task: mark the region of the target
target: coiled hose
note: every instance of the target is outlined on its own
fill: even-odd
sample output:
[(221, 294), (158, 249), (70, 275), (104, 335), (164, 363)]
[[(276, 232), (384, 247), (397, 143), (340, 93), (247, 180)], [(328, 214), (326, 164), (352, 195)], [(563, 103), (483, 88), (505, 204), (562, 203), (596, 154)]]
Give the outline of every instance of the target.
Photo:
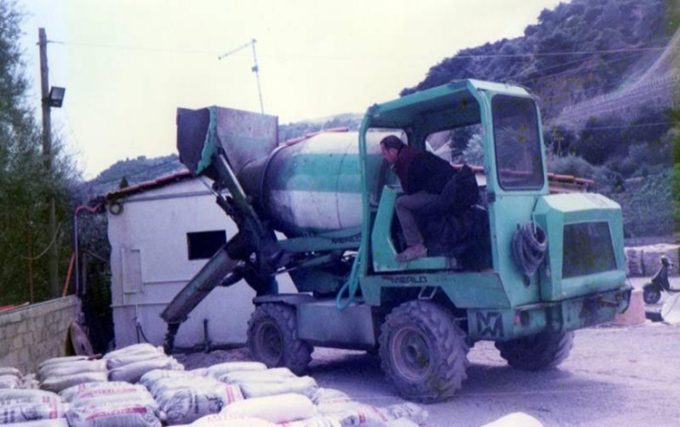
[(542, 228), (533, 222), (522, 225), (518, 225), (512, 240), (512, 255), (515, 262), (522, 270), (525, 276), (529, 278), (535, 273), (545, 258), (545, 253), (547, 249), (547, 238), (546, 234)]

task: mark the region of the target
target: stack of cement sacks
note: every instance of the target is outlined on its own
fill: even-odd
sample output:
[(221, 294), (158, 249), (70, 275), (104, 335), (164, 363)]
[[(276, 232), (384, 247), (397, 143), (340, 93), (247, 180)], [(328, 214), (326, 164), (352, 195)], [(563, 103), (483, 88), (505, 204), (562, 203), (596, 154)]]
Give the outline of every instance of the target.
[(153, 370), (184, 370), (184, 367), (172, 357), (166, 355), (161, 347), (155, 347), (151, 344), (143, 343), (129, 346), (106, 354), (103, 358), (107, 367), (109, 380), (114, 381), (125, 381), (131, 383), (136, 383), (146, 373)]
[(21, 375), (16, 369), (0, 368), (0, 383), (7, 387), (0, 390), (0, 424), (16, 427), (157, 427), (165, 426), (243, 427), (334, 427), (355, 426), (378, 427), (413, 427), (424, 423), (428, 413), (415, 404), (407, 403), (380, 408), (357, 402), (338, 390), (320, 388), (314, 379), (308, 376), (298, 377), (286, 368), (269, 368), (258, 362), (229, 362), (187, 372), (183, 366), (157, 348), (147, 344), (139, 344), (109, 353), (100, 360), (91, 360), (83, 356), (50, 359), (41, 364), (38, 373), (42, 390), (17, 388), (21, 382)]
[(21, 373), (18, 369), (11, 367), (0, 367), (0, 389), (10, 389), (21, 388), (23, 381), (23, 377)]
[(40, 364), (37, 373), (37, 377), (40, 382), (41, 389), (57, 393), (69, 387), (83, 383), (98, 382), (107, 382), (107, 373), (106, 362), (101, 360), (91, 360), (86, 356), (70, 356), (49, 359)]
[[(29, 389), (2, 389), (0, 392), (0, 424), (5, 425), (10, 425), (16, 427), (33, 426), (48, 427), (68, 427), (69, 425), (64, 417), (67, 411), (67, 407), (56, 393), (41, 390)], [(36, 421), (41, 421), (37, 425)]]
[(150, 391), (164, 416), (166, 425), (176, 425), (190, 423), (204, 416), (221, 412), (224, 407), (238, 400), (243, 400), (243, 396), (238, 386), (229, 385), (209, 377), (203, 376), (193, 372), (185, 371), (153, 370), (142, 376), (140, 383)]
[(338, 390), (319, 388), (315, 380), (308, 376), (297, 377), (288, 368), (277, 368), (267, 369), (265, 365), (257, 362), (227, 362), (191, 372), (195, 375), (202, 375), (232, 386), (240, 391), (244, 399), (236, 399), (226, 403), (219, 413), (202, 417), (187, 425), (210, 427), (271, 427), (275, 426), (296, 427), (334, 427), (355, 426), (378, 427), (397, 426), (404, 427), (421, 425), (427, 418), (427, 412), (417, 405), (406, 403), (380, 408), (354, 401), (349, 396)]
[(127, 426), (132, 427), (161, 427), (162, 414), (156, 402), (144, 386), (114, 381), (112, 382), (88, 383), (75, 386), (62, 391), (60, 395), (71, 406), (65, 415), (70, 427)]
[(669, 273), (672, 275), (678, 274), (678, 267), (680, 260), (680, 245), (664, 244), (655, 244), (653, 245), (630, 247), (626, 247), (625, 251), (627, 267), (627, 273), (629, 276), (644, 277), (651, 277), (661, 268), (661, 257), (665, 255), (674, 266)]

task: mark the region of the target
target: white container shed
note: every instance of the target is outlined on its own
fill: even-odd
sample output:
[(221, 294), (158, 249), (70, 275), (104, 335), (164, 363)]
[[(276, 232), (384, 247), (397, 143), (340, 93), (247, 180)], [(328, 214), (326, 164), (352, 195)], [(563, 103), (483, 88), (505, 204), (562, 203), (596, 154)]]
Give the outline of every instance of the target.
[[(203, 183), (185, 171), (156, 180), (143, 183), (109, 194), (108, 225), (108, 236), (111, 247), (111, 295), (116, 349), (145, 340), (156, 345), (162, 345), (167, 326), (159, 316), (166, 306), (200, 269), (220, 246), (237, 232), (236, 226), (215, 202), (215, 197)], [(181, 325), (175, 341), (176, 347), (191, 347), (205, 344), (208, 339), (212, 345), (245, 343), (248, 320), (254, 308), (252, 300), (256, 293), (242, 281), (228, 288), (217, 288), (193, 310), (188, 320)], [(278, 277), (280, 292), (295, 292), (289, 277)]]

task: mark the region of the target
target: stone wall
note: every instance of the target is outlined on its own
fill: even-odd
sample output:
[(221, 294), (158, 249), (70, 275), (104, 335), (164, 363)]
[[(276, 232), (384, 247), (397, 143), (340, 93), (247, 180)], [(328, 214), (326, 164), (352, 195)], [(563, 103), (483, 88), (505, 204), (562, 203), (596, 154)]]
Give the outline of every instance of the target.
[(22, 307), (0, 313), (0, 367), (7, 366), (16, 367), (24, 373), (34, 372), (39, 364), (46, 359), (64, 355), (67, 333), (70, 323), (76, 319), (77, 314), (80, 310), (79, 300), (74, 295)]

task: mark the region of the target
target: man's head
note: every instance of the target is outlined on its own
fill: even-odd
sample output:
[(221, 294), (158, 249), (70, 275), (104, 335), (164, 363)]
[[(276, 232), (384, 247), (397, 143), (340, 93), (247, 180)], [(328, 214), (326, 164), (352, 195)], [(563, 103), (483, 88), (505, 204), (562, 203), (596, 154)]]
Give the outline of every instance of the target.
[(381, 140), (380, 145), (381, 151), (383, 156), (387, 162), (392, 164), (396, 162), (398, 155), (400, 149), (405, 145), (401, 139), (393, 135), (391, 135), (386, 137)]

